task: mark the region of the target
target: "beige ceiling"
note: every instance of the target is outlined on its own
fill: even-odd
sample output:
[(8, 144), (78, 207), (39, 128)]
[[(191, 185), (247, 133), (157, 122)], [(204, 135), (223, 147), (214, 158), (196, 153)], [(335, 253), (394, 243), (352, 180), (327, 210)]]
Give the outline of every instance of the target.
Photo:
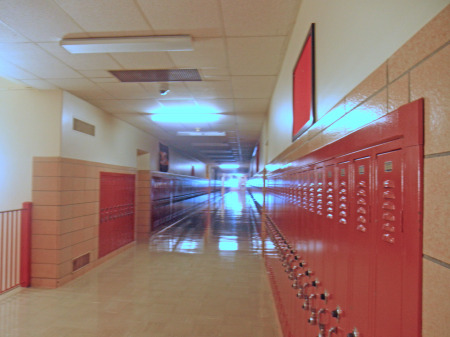
[[(290, 32), (301, 0), (0, 0), (0, 76), (22, 82), (26, 85), (40, 89), (63, 89), (89, 102), (127, 122), (153, 135), (162, 141), (209, 163), (234, 162), (248, 163), (259, 136), (280, 68)], [(58, 44), (63, 37), (93, 37), (163, 35), (188, 33), (193, 39), (194, 51), (142, 53), (70, 54)], [(202, 82), (170, 82), (170, 93), (165, 96), (159, 95), (160, 83), (120, 83), (108, 70), (164, 69), (185, 69), (198, 68)], [(181, 105), (212, 106), (222, 114), (218, 123), (186, 124), (158, 124), (150, 120), (151, 112), (160, 107), (172, 107)], [(193, 131), (197, 128), (206, 131), (226, 131), (227, 137), (176, 137), (176, 131)]]

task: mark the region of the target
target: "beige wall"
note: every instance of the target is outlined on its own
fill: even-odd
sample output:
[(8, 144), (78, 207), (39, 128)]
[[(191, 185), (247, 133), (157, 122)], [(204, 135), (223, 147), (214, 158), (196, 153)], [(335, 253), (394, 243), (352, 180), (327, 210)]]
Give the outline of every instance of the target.
[[(54, 157), (58, 156), (107, 164), (131, 167), (137, 167), (137, 149), (150, 153), (150, 170), (159, 170), (159, 154), (158, 140), (150, 135), (108, 114), (86, 102), (66, 92), (58, 91), (33, 90), (0, 78), (0, 211), (20, 208), (23, 201), (31, 201), (32, 181), (32, 157)], [(199, 161), (183, 155), (174, 149), (170, 149), (171, 161), (170, 172), (190, 175), (192, 165), (195, 166), (196, 176), (205, 177), (206, 165)], [(75, 117), (96, 126), (96, 137), (91, 136), (72, 130), (72, 119)]]
[[(288, 140), (283, 143), (282, 152), (270, 163), (276, 165), (284, 165), (317, 149), (341, 138), (375, 119), (396, 109), (400, 106), (423, 97), (425, 102), (424, 210), (423, 285), (423, 337), (446, 336), (450, 330), (450, 321), (447, 317), (450, 311), (450, 292), (448, 288), (450, 281), (450, 229), (448, 222), (450, 215), (449, 191), (450, 187), (450, 47), (450, 4), (423, 27), (409, 40), (375, 67), (367, 77), (350, 90), (340, 90), (345, 94), (337, 97), (337, 104), (292, 145), (287, 146)], [(269, 141), (282, 138), (281, 133), (276, 133), (276, 126), (270, 125), (271, 129), (268, 133)], [(428, 0), (429, 8), (436, 8), (441, 2)], [(377, 48), (376, 43), (366, 49), (365, 53), (369, 55)], [(405, 11), (398, 11), (399, 15), (406, 15), (400, 22), (405, 22), (409, 9), (405, 7)], [(278, 150), (277, 146), (272, 146), (269, 159), (275, 155)], [(278, 100), (282, 98), (279, 92), (272, 107), (279, 107)], [(353, 72), (348, 70), (347, 77), (352, 77)], [(323, 89), (323, 84), (319, 84), (319, 91)], [(321, 97), (319, 92), (319, 105), (321, 106)], [(423, 9), (425, 18), (428, 13)], [(321, 107), (327, 107), (327, 102)]]
[(448, 0), (382, 0), (372, 1), (350, 0), (336, 1), (314, 0), (303, 0), (290, 41), (271, 104), (269, 115), (269, 140), (277, 139), (268, 143), (268, 161), (270, 161), (291, 144), (292, 114), (292, 72), (311, 23), (316, 22), (316, 82), (317, 114), (319, 118), (325, 115), (330, 109), (379, 66), (440, 11), (448, 4)]
[(3, 80), (0, 89), (0, 197), (0, 211), (21, 208), (22, 202), (31, 201), (32, 171), (32, 156), (58, 156), (60, 152), (60, 122), (62, 99), (61, 91), (42, 91), (25, 89), (13, 84), (7, 84)]

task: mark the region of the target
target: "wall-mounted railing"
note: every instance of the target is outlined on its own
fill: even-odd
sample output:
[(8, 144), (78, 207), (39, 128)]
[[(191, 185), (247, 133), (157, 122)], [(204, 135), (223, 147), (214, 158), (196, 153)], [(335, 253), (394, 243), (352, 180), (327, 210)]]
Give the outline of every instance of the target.
[(30, 286), (31, 246), (31, 212), (32, 204), (29, 202), (25, 202), (22, 209), (4, 211), (0, 212), (0, 294), (19, 286), (26, 287)]

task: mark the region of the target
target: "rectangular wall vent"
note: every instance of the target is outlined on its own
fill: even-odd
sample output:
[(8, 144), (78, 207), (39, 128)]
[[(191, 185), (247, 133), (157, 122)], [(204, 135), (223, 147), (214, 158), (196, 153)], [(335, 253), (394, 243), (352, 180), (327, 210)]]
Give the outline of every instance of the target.
[(95, 136), (95, 126), (91, 124), (85, 122), (75, 118), (73, 118), (73, 130), (77, 131), (93, 136)]
[(87, 253), (77, 258), (73, 259), (72, 264), (73, 262), (73, 267), (72, 271), (74, 272), (89, 264), (90, 262), (90, 253)]
[(154, 70), (125, 70), (111, 71), (109, 72), (122, 82), (163, 82), (186, 81), (200, 81), (202, 80), (199, 73), (197, 69), (158, 69)]

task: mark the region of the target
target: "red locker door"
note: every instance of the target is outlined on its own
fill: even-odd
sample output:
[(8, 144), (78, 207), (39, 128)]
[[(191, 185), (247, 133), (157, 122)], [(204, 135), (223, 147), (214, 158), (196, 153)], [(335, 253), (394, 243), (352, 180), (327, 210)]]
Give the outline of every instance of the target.
[(369, 317), (373, 317), (373, 305), (372, 301), (373, 285), (373, 268), (375, 255), (371, 253), (374, 249), (375, 228), (372, 222), (372, 201), (373, 181), (371, 181), (373, 168), (372, 167), (372, 158), (367, 156), (353, 160), (354, 184), (353, 195), (351, 209), (352, 209), (351, 218), (351, 252), (350, 277), (349, 284), (351, 287), (348, 310), (352, 314), (347, 316), (350, 326), (347, 326), (347, 331), (351, 331), (355, 326), (363, 336), (372, 336)]
[(403, 151), (398, 150), (377, 155), (376, 162), (376, 183), (377, 187), (375, 207), (376, 220), (375, 225), (377, 226), (376, 235), (376, 284), (375, 311), (375, 336), (401, 336), (402, 310), (402, 287), (404, 275), (402, 275), (403, 268), (402, 261), (403, 241), (402, 228), (403, 188), (402, 184), (403, 172)]
[(350, 185), (351, 164), (349, 161), (341, 162), (336, 165), (337, 196), (336, 219), (333, 232), (335, 241), (332, 259), (335, 265), (336, 274), (330, 299), (330, 312), (333, 317), (330, 324), (341, 326), (345, 323), (345, 313), (347, 309), (348, 283), (349, 254), (350, 234), (350, 200), (351, 196)]

